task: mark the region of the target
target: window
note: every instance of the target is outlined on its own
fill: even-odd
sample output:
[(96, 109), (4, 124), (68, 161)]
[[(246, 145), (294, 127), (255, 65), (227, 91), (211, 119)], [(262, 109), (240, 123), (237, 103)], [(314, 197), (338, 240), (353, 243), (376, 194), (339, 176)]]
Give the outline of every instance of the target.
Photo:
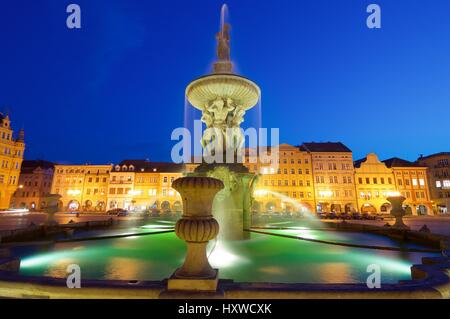
[(380, 180), (381, 184), (385, 184), (385, 179), (382, 177)]
[(302, 168), (298, 169), (298, 174), (302, 174), (302, 169), (300, 169)]
[(363, 183), (363, 180), (360, 176), (358, 179), (358, 183), (361, 184)]
[(378, 184), (378, 182), (377, 178), (373, 178), (373, 184)]
[(413, 178), (412, 181), (413, 186), (417, 186), (418, 184), (418, 182), (416, 178)]
[(443, 187), (446, 188), (450, 188), (450, 180), (444, 180), (443, 183)]
[(370, 184), (370, 178), (366, 178), (366, 184)]
[(423, 178), (419, 179), (419, 185), (423, 187), (424, 185), (425, 187), (425, 182)]
[(442, 186), (441, 181), (436, 181), (436, 188), (441, 188)]
[(309, 169), (307, 169), (305, 170), (306, 174), (309, 174)]
[(108, 192), (112, 195), (114, 195), (116, 193), (116, 189), (114, 188), (110, 188), (110, 192)]
[(169, 177), (165, 176), (163, 178), (163, 183), (167, 183), (168, 182), (168, 178)]
[(405, 180), (405, 185), (408, 186), (410, 185), (410, 180), (408, 179)]
[(403, 184), (401, 179), (398, 179), (398, 185), (401, 186), (403, 185), (401, 184)]

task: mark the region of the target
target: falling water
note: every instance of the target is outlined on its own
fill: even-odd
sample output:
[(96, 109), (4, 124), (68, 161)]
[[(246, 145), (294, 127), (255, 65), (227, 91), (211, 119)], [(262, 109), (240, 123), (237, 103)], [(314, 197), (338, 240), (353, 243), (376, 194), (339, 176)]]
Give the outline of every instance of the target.
[(283, 202), (291, 204), (295, 209), (297, 212), (301, 212), (304, 213), (308, 220), (314, 222), (319, 222), (319, 220), (315, 214), (305, 205), (302, 204), (291, 198), (280, 193), (268, 190), (267, 189), (267, 193), (268, 193), (279, 199)]
[(220, 27), (221, 32), (223, 32), (225, 23), (227, 23), (228, 19), (228, 8), (227, 4), (223, 4), (221, 10)]

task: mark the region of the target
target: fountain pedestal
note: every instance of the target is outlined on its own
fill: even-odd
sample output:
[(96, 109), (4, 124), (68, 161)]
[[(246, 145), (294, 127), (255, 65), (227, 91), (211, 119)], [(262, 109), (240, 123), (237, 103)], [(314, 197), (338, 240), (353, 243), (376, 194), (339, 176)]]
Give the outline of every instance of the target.
[(219, 224), (213, 217), (211, 213), (213, 200), (215, 196), (224, 186), (221, 181), (213, 178), (203, 177), (186, 177), (177, 179), (173, 182), (172, 187), (180, 193), (183, 201), (183, 216), (176, 224), (175, 232), (178, 237), (186, 242), (187, 246), (187, 251), (185, 260), (183, 265), (175, 271), (168, 281), (168, 291), (187, 291), (216, 292), (218, 283), (218, 270), (211, 267), (207, 258), (206, 249), (208, 242), (216, 237), (219, 231)]
[(407, 212), (403, 209), (402, 205), (405, 200), (405, 197), (401, 196), (392, 196), (387, 198), (387, 200), (391, 203), (392, 207), (391, 213), (390, 214), (395, 217), (396, 220), (394, 225), (392, 226), (395, 228), (408, 230), (409, 228), (403, 221), (403, 216), (405, 216)]
[(243, 164), (202, 164), (189, 176), (197, 176), (210, 177), (223, 181), (224, 187), (214, 198), (212, 209), (213, 215), (220, 225), (220, 230), (218, 236), (219, 241), (250, 239), (250, 234), (244, 230), (251, 228), (251, 210), (253, 197), (252, 196), (254, 188), (256, 185), (256, 175), (248, 172), (248, 169)]

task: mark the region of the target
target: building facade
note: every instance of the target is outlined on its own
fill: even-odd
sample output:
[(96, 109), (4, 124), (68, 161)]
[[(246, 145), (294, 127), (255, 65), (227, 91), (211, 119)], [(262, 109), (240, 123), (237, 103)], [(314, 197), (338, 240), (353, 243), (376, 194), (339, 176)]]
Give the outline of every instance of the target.
[(0, 209), (9, 209), (12, 197), (19, 185), (20, 168), (23, 160), (23, 156), (25, 148), (24, 137), (24, 132), (22, 129), (16, 138), (14, 137), (14, 133), (11, 126), (11, 122), (8, 115), (4, 115), (0, 113), (0, 164), (1, 162), (0, 171)]
[(392, 169), (396, 191), (406, 198), (404, 206), (408, 214), (413, 215), (433, 215), (432, 205), (429, 191), (429, 187), (427, 177), (427, 167), (420, 164), (411, 162), (398, 158), (392, 158), (383, 161), (387, 167)]
[(41, 160), (24, 160), (22, 163), (19, 180), (19, 185), (12, 198), (10, 207), (15, 208), (22, 208), (32, 210), (43, 210), (49, 205), (48, 196), (50, 195), (54, 171), (54, 164), (50, 162)]
[[(386, 198), (398, 192), (406, 197), (405, 206), (410, 214), (420, 215), (433, 214), (426, 166), (396, 158), (380, 161), (375, 154), (368, 154), (366, 158), (353, 162), (352, 151), (342, 143), (329, 143), (304, 143), (298, 147), (282, 143), (278, 148), (269, 149), (270, 155), (261, 157), (247, 149), (244, 164), (250, 172), (257, 175), (257, 185), (255, 189), (252, 211), (256, 213), (299, 213), (330, 212), (341, 213), (348, 212), (389, 213), (391, 208)], [(155, 162), (144, 160), (126, 160), (114, 165), (55, 165), (51, 189), (51, 193), (60, 195), (59, 210), (94, 211), (104, 211), (117, 208), (139, 211), (179, 212), (183, 209), (180, 196), (172, 187), (173, 181), (194, 170), (197, 164), (179, 164)], [(444, 170), (447, 162), (441, 159), (439, 171), (436, 176), (440, 176), (441, 193), (449, 185), (443, 177), (448, 176), (448, 170)], [(14, 206), (38, 204), (37, 198), (29, 203), (19, 199), (14, 202)], [(274, 150), (278, 151), (278, 157), (271, 154)], [(440, 185), (436, 179), (433, 185)], [(24, 194), (17, 191), (17, 196)]]
[[(308, 153), (300, 151), (299, 147), (295, 147), (287, 144), (281, 144), (278, 148), (278, 163), (265, 162), (255, 158), (248, 151), (245, 162), (245, 165), (251, 173), (259, 174), (258, 182), (255, 193), (255, 198), (254, 205), (252, 209), (255, 212), (310, 212), (314, 210), (315, 203), (312, 173), (311, 157)], [(252, 156), (253, 160), (249, 160)]]
[(354, 162), (355, 172), (355, 180), (356, 194), (358, 206), (358, 210), (363, 213), (390, 213), (391, 207), (390, 203), (387, 201), (387, 197), (394, 195), (397, 191), (392, 168), (388, 168), (385, 164), (379, 160), (376, 154), (371, 153), (365, 158)]
[(54, 173), (51, 192), (60, 196), (58, 208), (63, 211), (67, 210), (72, 211), (106, 211), (108, 183), (111, 170), (111, 165), (55, 165)]
[(355, 193), (353, 160), (352, 152), (348, 147), (341, 143), (326, 142), (328, 143), (304, 143), (300, 146), (300, 150), (310, 156), (312, 165), (312, 178), (315, 196), (315, 208), (317, 212), (334, 212), (338, 213), (358, 211)]
[(109, 209), (117, 208), (121, 208), (129, 210), (157, 210), (163, 212), (181, 212), (182, 208), (182, 204), (180, 196), (172, 187), (173, 181), (184, 175), (185, 166), (180, 164), (165, 163), (159, 162), (151, 162), (143, 160), (126, 160), (114, 166), (111, 176), (108, 195)]
[(449, 167), (450, 159), (450, 152), (443, 152), (427, 156), (421, 156), (417, 162), (428, 167), (428, 173), (427, 175), (433, 209), (436, 214), (445, 214), (450, 212), (450, 165)]

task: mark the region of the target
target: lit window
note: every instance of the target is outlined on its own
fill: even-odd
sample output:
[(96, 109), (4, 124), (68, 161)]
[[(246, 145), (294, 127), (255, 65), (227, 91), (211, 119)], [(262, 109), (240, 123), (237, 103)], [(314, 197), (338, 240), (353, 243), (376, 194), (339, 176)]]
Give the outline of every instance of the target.
[(425, 182), (424, 179), (419, 179), (419, 185), (421, 186), (425, 186)]
[(417, 186), (418, 184), (417, 179), (413, 178), (412, 181), (413, 186)]
[(441, 188), (442, 186), (441, 181), (436, 181), (436, 186), (437, 188)]
[(444, 180), (443, 183), (443, 187), (446, 188), (450, 188), (450, 180)]

